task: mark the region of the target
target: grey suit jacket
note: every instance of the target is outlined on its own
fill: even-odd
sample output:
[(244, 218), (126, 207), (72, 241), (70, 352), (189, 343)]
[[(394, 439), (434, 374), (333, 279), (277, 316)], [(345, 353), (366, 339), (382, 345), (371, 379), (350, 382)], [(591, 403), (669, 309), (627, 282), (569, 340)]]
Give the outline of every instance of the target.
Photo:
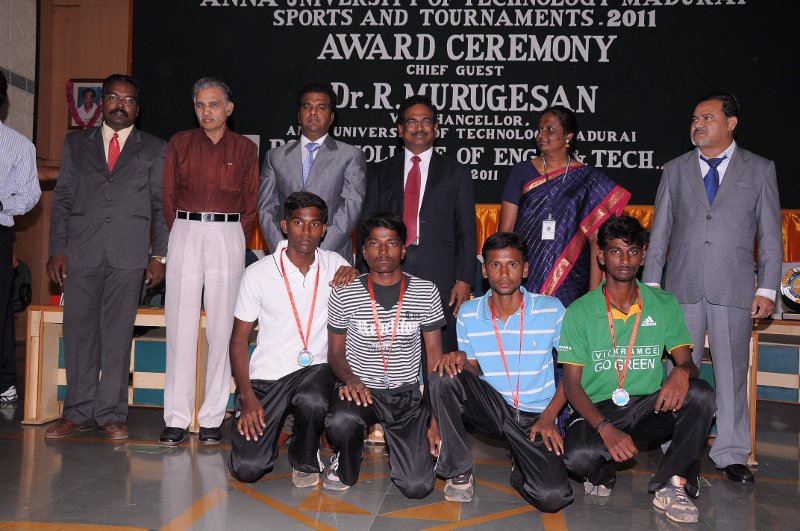
[(758, 287), (778, 290), (783, 252), (779, 201), (775, 167), (773, 162), (736, 146), (713, 204), (709, 205), (701, 174), (696, 149), (665, 164), (657, 195), (650, 241), (642, 280), (649, 283), (660, 283), (664, 289), (675, 294), (680, 303), (696, 303), (704, 296), (712, 304), (750, 309), (755, 291), (754, 244), (758, 244)]
[(122, 150), (113, 172), (109, 172), (105, 155), (101, 127), (69, 133), (64, 140), (61, 168), (53, 199), (49, 241), (49, 256), (66, 255), (71, 267), (95, 267), (100, 265), (104, 253), (112, 267), (120, 269), (144, 269), (148, 264), (152, 237), (152, 254), (166, 257), (168, 236), (162, 208), (162, 180), (166, 143), (162, 140), (133, 128)]
[(358, 221), (364, 199), (366, 183), (366, 162), (363, 152), (354, 146), (338, 141), (328, 135), (319, 150), (305, 185), (302, 176), (302, 158), (306, 155), (301, 148), (300, 139), (293, 141), (268, 151), (261, 172), (258, 205), (258, 214), (262, 233), (270, 249), (276, 249), (278, 244), (284, 237), (280, 229), (280, 221), (284, 218), (283, 203), (290, 194), (296, 191), (305, 190), (320, 196), (328, 206), (328, 230), (320, 248), (337, 252), (348, 261), (352, 260), (351, 235)]

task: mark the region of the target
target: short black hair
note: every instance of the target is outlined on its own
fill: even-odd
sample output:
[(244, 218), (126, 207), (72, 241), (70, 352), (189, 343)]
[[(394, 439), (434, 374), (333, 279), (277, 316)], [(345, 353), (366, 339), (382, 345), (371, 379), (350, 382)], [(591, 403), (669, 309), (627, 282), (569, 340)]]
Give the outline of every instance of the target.
[(4, 73), (0, 69), (0, 107), (6, 102), (7, 98), (7, 80)]
[(140, 87), (138, 82), (132, 77), (125, 74), (112, 74), (103, 81), (102, 88), (102, 97), (109, 93), (111, 84), (116, 83), (125, 83), (130, 85), (134, 88), (135, 92), (134, 98), (138, 101), (140, 93)]
[(641, 224), (637, 219), (629, 216), (621, 216), (610, 218), (602, 224), (598, 232), (597, 242), (600, 249), (604, 251), (609, 240), (614, 239), (620, 239), (629, 245), (637, 245), (643, 248), (648, 244), (650, 233)]
[(96, 89), (94, 89), (90, 87), (86, 87), (88, 88), (84, 88), (81, 92), (81, 97), (83, 97), (87, 92), (91, 92), (96, 99), (97, 94), (95, 90)]
[(328, 218), (328, 209), (327, 205), (323, 199), (315, 194), (307, 191), (298, 191), (290, 194), (286, 199), (284, 203), (284, 216), (286, 220), (290, 219), (294, 211), (303, 208), (312, 207), (316, 207), (319, 211), (323, 223), (327, 224)]
[(413, 95), (405, 99), (400, 105), (396, 119), (396, 125), (402, 125), (405, 120), (405, 114), (411, 106), (421, 104), (426, 106), (431, 110), (434, 123), (438, 123), (438, 111), (434, 106), (431, 98), (426, 95), (419, 94), (417, 95)]
[(498, 232), (488, 237), (484, 243), (482, 249), (482, 256), (485, 264), (488, 259), (488, 255), (490, 251), (498, 250), (508, 248), (512, 248), (521, 251), (524, 261), (527, 261), (528, 246), (524, 240), (518, 234), (511, 232)]
[(324, 93), (329, 97), (331, 109), (335, 110), (337, 103), (337, 97), (330, 84), (314, 82), (309, 82), (301, 88), (297, 95), (297, 109), (301, 110), (303, 97), (307, 94), (312, 93)]
[(556, 117), (563, 130), (565, 136), (571, 133), (573, 136), (570, 142), (568, 152), (570, 153), (574, 152), (577, 141), (578, 126), (577, 119), (575, 112), (563, 105), (555, 105), (546, 109), (541, 113), (540, 118), (546, 114), (551, 114)]
[(376, 213), (365, 220), (358, 226), (360, 241), (365, 242), (374, 228), (385, 228), (396, 232), (402, 243), (405, 244), (407, 233), (407, 228), (401, 217), (390, 213)]
[[(714, 100), (721, 101), (723, 114), (728, 118), (735, 117), (738, 121), (740, 118), (740, 108), (738, 100), (734, 94), (722, 91), (707, 93), (702, 98), (698, 100), (695, 106), (705, 101)], [(737, 126), (734, 130), (734, 134), (738, 128), (738, 122)]]

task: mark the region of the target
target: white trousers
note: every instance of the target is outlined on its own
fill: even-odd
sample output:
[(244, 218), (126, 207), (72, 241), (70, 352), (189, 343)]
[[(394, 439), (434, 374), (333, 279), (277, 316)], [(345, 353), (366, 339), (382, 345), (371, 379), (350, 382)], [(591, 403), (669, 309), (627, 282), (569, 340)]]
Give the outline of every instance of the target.
[(221, 425), (229, 399), (231, 371), (229, 357), (229, 343), (232, 331), (234, 309), (245, 261), (245, 242), (241, 224), (236, 222), (204, 222), (176, 219), (170, 232), (166, 280), (166, 318), (167, 356), (164, 398), (164, 419), (167, 427), (187, 428), (191, 423), (196, 391), (199, 318), (202, 298), (206, 314), (208, 356), (205, 374), (205, 397), (198, 414), (198, 422), (201, 427), (215, 428)]

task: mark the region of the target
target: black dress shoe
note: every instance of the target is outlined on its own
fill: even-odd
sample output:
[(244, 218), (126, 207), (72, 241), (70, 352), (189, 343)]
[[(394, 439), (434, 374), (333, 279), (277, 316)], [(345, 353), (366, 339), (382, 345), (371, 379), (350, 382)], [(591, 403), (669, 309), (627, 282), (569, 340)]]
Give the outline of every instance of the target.
[(200, 444), (207, 445), (216, 445), (221, 444), (222, 440), (222, 435), (220, 427), (214, 428), (206, 428), (200, 427), (199, 432), (199, 440)]
[(166, 427), (161, 434), (159, 440), (159, 444), (169, 446), (175, 446), (184, 441), (188, 433), (189, 432), (185, 429), (174, 427)]
[(745, 483), (754, 483), (755, 481), (754, 475), (750, 469), (744, 464), (732, 464), (720, 469), (727, 477), (730, 481)]

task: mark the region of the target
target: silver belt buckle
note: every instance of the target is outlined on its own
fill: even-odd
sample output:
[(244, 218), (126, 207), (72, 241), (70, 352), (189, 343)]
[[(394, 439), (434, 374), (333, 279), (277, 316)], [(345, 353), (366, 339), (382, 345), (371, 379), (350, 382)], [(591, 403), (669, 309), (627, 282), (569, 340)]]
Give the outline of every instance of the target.
[(213, 222), (214, 220), (214, 213), (207, 213), (203, 212), (205, 213), (201, 213), (201, 221), (204, 222)]

